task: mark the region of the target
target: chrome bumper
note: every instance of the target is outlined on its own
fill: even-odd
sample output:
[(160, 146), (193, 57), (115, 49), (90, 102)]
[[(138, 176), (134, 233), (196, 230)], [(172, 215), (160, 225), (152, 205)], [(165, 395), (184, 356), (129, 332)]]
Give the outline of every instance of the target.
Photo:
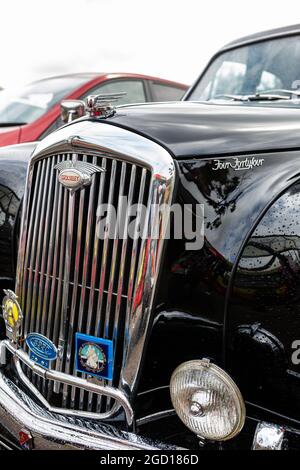
[(139, 450), (174, 449), (174, 447), (157, 442), (153, 442), (131, 433), (121, 431), (109, 425), (93, 420), (57, 414), (50, 411), (40, 406), (27, 395), (0, 371), (0, 426), (16, 441), (18, 441), (19, 432), (25, 428), (32, 436), (34, 449), (64, 450), (75, 449), (114, 450)]
[[(65, 415), (73, 415), (85, 418), (101, 420), (113, 417), (121, 406), (123, 408), (126, 416), (127, 423), (130, 427), (133, 422), (134, 414), (130, 403), (127, 397), (118, 389), (105, 385), (100, 385), (91, 381), (70, 375), (54, 370), (45, 369), (38, 365), (30, 359), (27, 353), (18, 347), (18, 345), (8, 340), (0, 341), (0, 365), (7, 365), (7, 351), (11, 354), (19, 377), (20, 379), (46, 409), (54, 413)], [(21, 366), (21, 362), (33, 371), (34, 373), (42, 378), (69, 385), (78, 387), (95, 394), (104, 395), (114, 399), (116, 402), (111, 411), (104, 413), (94, 413), (83, 411), (76, 411), (71, 409), (57, 408), (52, 407), (33, 384), (29, 381)]]

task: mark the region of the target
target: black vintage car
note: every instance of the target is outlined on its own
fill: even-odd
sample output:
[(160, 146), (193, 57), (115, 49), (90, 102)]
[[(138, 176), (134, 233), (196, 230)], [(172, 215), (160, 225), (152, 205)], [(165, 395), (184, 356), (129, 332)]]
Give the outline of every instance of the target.
[[(4, 291), (0, 349), (0, 421), (3, 446), (42, 449), (132, 449), (209, 448), (300, 449), (300, 101), (297, 81), (300, 77), (300, 25), (249, 37), (228, 45), (216, 55), (182, 102), (121, 107), (114, 110), (109, 101), (115, 97), (89, 97), (86, 116), (69, 123), (40, 142), (0, 150), (0, 266), (1, 286)], [(176, 214), (169, 210), (175, 206), (192, 215), (193, 233), (199, 244), (184, 232), (175, 237)], [(122, 226), (133, 235), (123, 237), (111, 228), (114, 214), (125, 213)], [(128, 210), (134, 205), (146, 207), (144, 212)], [(72, 106), (77, 109), (83, 103), (74, 103), (68, 107), (72, 118)], [(123, 212), (124, 198), (129, 204)]]

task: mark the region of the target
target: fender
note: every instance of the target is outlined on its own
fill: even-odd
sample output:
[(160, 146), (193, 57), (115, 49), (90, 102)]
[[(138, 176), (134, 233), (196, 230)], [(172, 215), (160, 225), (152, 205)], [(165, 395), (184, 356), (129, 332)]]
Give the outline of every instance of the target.
[[(300, 368), (291, 361), (294, 351), (292, 346), (296, 340), (300, 340), (299, 280), (300, 266), (298, 259), (297, 243), (300, 238), (300, 226), (298, 222), (300, 215), (299, 151), (255, 154), (256, 159), (263, 159), (263, 165), (237, 172), (235, 165), (225, 165), (216, 169), (216, 157), (201, 160), (179, 161), (180, 175), (178, 199), (186, 203), (204, 203), (205, 224), (203, 248), (197, 251), (187, 251), (181, 240), (170, 240), (165, 263), (165, 280), (161, 284), (161, 294), (150, 337), (141, 388), (150, 404), (148, 391), (168, 386), (172, 371), (182, 362), (198, 357), (207, 357), (222, 366), (232, 374), (248, 401), (265, 408), (270, 407), (272, 391), (274, 398), (271, 409), (280, 410), (288, 416), (295, 415), (295, 402), (300, 384)], [(254, 248), (260, 257), (269, 262), (275, 255), (265, 251), (277, 250), (277, 271), (270, 276), (268, 269), (259, 271), (254, 263)], [(279, 405), (277, 399), (283, 394), (274, 392), (274, 388), (289, 391), (290, 399)], [(222, 157), (223, 163), (234, 162), (233, 157)], [(252, 267), (252, 271), (245, 269), (245, 256)], [(287, 229), (295, 232), (285, 240), (284, 234)], [(260, 230), (253, 239), (252, 235), (257, 226)], [(270, 245), (262, 249), (256, 244)], [(158, 408), (163, 400), (159, 395)], [(250, 364), (252, 373), (251, 381), (249, 377)], [(265, 213), (269, 220), (262, 221)]]
[(5, 287), (13, 287), (15, 280), (15, 269), (17, 253), (17, 244), (21, 207), (22, 200), (24, 193), (28, 162), (32, 153), (37, 146), (37, 142), (20, 144), (0, 148), (0, 280), (1, 296)]
[[(299, 362), (295, 360), (295, 348), (300, 338), (300, 227), (299, 223), (300, 213), (300, 181), (298, 180), (280, 194), (278, 198), (271, 203), (245, 243), (236, 266), (228, 308), (227, 337), (228, 364), (233, 375), (239, 378), (239, 384), (247, 400), (256, 405), (270, 409), (300, 422), (300, 405), (299, 401), (300, 379), (300, 369)], [(240, 308), (246, 303), (247, 307)]]

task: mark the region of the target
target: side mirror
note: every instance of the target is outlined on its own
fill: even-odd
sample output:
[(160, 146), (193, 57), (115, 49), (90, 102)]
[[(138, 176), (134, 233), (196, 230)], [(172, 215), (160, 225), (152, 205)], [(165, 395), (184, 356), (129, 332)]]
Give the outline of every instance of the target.
[(64, 123), (68, 123), (72, 121), (85, 115), (86, 113), (86, 107), (84, 101), (78, 100), (63, 100), (61, 103), (61, 119)]

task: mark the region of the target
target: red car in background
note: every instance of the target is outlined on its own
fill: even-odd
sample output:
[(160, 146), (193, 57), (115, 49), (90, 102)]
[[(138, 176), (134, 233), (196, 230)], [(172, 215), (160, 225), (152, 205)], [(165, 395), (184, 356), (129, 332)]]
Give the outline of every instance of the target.
[(160, 101), (179, 101), (188, 87), (182, 84), (145, 75), (113, 73), (108, 74), (79, 73), (53, 77), (36, 81), (26, 86), (16, 94), (10, 95), (3, 91), (0, 96), (0, 146), (39, 140), (62, 125), (60, 114), (60, 103), (62, 99), (83, 99), (92, 94), (127, 92), (125, 96), (119, 99), (116, 105)]

